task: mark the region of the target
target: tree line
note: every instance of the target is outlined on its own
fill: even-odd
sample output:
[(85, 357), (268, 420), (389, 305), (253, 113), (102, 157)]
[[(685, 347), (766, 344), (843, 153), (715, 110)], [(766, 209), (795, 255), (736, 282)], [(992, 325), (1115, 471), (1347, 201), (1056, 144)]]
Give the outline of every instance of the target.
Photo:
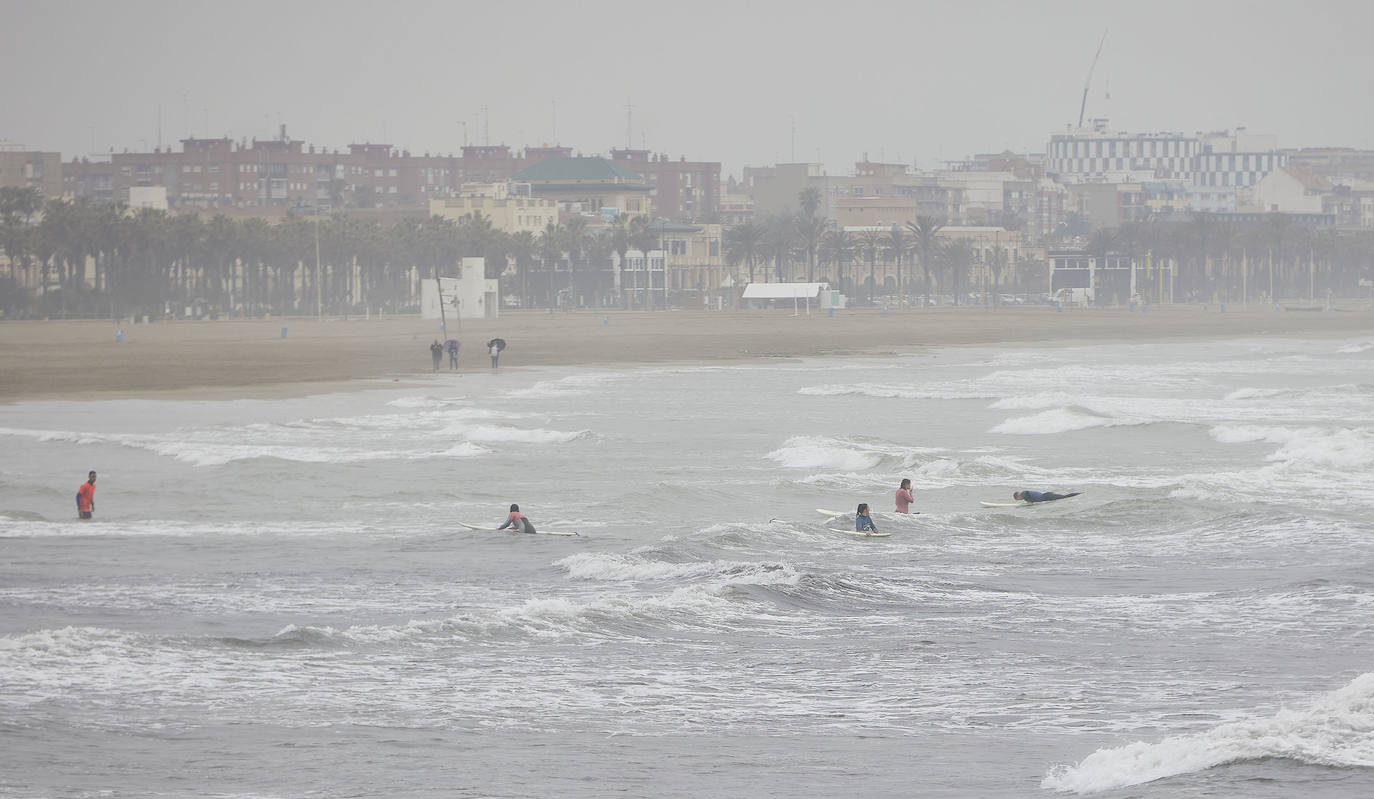
[(390, 225), (341, 214), (325, 217), (290, 216), (275, 224), (259, 218), (204, 217), (81, 199), (44, 201), (34, 188), (0, 188), (0, 245), (11, 261), (10, 276), (0, 278), (0, 309), (6, 317), (128, 317), (193, 306), (211, 315), (309, 314), (318, 311), (329, 314), (417, 312), (422, 280), (454, 274), (463, 257), (483, 257), (487, 277), (503, 279), (502, 296), (517, 297), (522, 305), (632, 306), (632, 293), (616, 291), (630, 250), (649, 251), (660, 242), (647, 217), (620, 218), (614, 225), (593, 230), (580, 218), (546, 226), (540, 233), (500, 231), (480, 212), (455, 220), (437, 216), (407, 218)]
[[(1156, 216), (1110, 228), (1093, 229), (1080, 215), (1071, 214), (1046, 241), (1048, 249), (1078, 249), (1102, 262), (1110, 255), (1175, 265), (1178, 299), (1226, 301), (1267, 296), (1272, 276), (1274, 297), (1303, 297), (1312, 293), (1351, 296), (1369, 292), (1374, 273), (1374, 230), (1310, 229), (1283, 213), (1263, 214), (1256, 222), (1238, 223), (1217, 214), (1201, 212)], [(730, 265), (743, 267), (752, 282), (767, 268), (775, 281), (827, 281), (856, 299), (873, 301), (877, 294), (951, 296), (956, 303), (965, 297), (974, 273), (985, 275), (994, 297), (1011, 274), (1019, 291), (1048, 291), (1048, 265), (997, 247), (977, 250), (966, 241), (940, 236), (945, 221), (928, 215), (881, 230), (845, 231), (818, 214), (821, 198), (816, 188), (807, 187), (798, 194), (799, 209), (740, 224), (725, 230), (726, 255)], [(887, 280), (877, 276), (879, 264)]]
[[(453, 272), (464, 256), (484, 257), (487, 277), (503, 279), (502, 294), (528, 306), (652, 308), (666, 301), (661, 272), (625, 279), (630, 250), (645, 253), (660, 247), (660, 235), (646, 216), (622, 217), (611, 225), (592, 227), (580, 216), (533, 232), (505, 233), (477, 212), (457, 221), (437, 216), (409, 218), (390, 225), (353, 216), (289, 217), (276, 225), (259, 218), (200, 217), (80, 199), (44, 201), (34, 188), (0, 187), (0, 245), (11, 261), (10, 276), (0, 278), (0, 309), (6, 317), (125, 317), (193, 306), (208, 314), (401, 313), (417, 311), (422, 280)], [(749, 280), (828, 282), (856, 300), (876, 302), (879, 295), (965, 298), (976, 273), (995, 297), (1007, 280), (1020, 291), (1048, 291), (1047, 264), (996, 247), (978, 251), (966, 242), (941, 235), (945, 221), (927, 215), (887, 229), (845, 231), (819, 213), (821, 196), (809, 187), (798, 195), (798, 210), (728, 227), (724, 234), (725, 258)], [(1112, 254), (1175, 264), (1177, 299), (1232, 301), (1242, 298), (1280, 297), (1355, 296), (1368, 291), (1374, 275), (1374, 231), (1307, 228), (1281, 213), (1265, 214), (1257, 222), (1241, 225), (1209, 213), (1151, 218), (1097, 231), (1072, 214), (1048, 241), (1051, 247), (1076, 248), (1102, 259)]]

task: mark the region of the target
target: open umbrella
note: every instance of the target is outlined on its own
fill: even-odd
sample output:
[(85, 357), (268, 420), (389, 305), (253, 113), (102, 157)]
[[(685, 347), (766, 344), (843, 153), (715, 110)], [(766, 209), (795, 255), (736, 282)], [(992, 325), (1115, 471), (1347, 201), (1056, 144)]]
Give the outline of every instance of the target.
[(506, 346), (505, 340), (501, 338), (495, 338), (489, 341), (488, 341), (486, 346), (489, 348), (495, 346), (499, 352), (504, 350)]
[(444, 343), (444, 348), (446, 351), (451, 350), (458, 350), (460, 347), (460, 343), (455, 339), (447, 339)]

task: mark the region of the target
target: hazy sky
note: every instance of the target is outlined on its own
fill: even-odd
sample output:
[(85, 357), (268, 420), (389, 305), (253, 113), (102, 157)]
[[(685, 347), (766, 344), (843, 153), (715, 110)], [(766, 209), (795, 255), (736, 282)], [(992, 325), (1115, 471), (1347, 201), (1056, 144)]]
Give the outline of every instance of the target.
[(1278, 134), (1282, 146), (1340, 145), (1374, 148), (1374, 1), (1232, 2), (1228, 0), (899, 2), (559, 2), (504, 0), (481, 2), (65, 2), (0, 0), (0, 139), (71, 155), (174, 143), (186, 134), (269, 138), (285, 122), (290, 137), (332, 148), (365, 141), (390, 143), (415, 152), (455, 152), (462, 142), (522, 145), (556, 142), (593, 154), (627, 142), (627, 104), (634, 105), (628, 135), (634, 145), (695, 160), (720, 160), (726, 172), (779, 161), (822, 161), (831, 172), (847, 172), (864, 155), (932, 167), (942, 160), (1002, 149), (1043, 151), (1049, 135), (1077, 119), (1083, 87), (1099, 38), (1109, 30), (1089, 95), (1087, 117), (1108, 116), (1117, 130), (1193, 132), (1247, 126), (1251, 132)]

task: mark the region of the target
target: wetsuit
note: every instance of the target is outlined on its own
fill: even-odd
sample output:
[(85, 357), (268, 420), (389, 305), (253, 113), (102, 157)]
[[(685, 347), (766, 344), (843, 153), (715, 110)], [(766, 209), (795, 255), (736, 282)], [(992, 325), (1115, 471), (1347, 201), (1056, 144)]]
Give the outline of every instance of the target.
[(874, 525), (869, 515), (856, 515), (856, 532), (877, 532), (877, 529)]
[(525, 533), (535, 533), (536, 531), (531, 522), (520, 511), (513, 511), (509, 513), (508, 519), (500, 526), (496, 529), (500, 530), (510, 527), (515, 531)]
[(1081, 492), (1074, 492), (1067, 494), (1061, 494), (1053, 492), (1041, 492), (1026, 490), (1020, 492), (1022, 501), (1031, 503), (1056, 500), (1076, 496)]
[(76, 495), (76, 501), (80, 519), (86, 519), (92, 518), (94, 507), (94, 499), (95, 483), (88, 481), (82, 484)]

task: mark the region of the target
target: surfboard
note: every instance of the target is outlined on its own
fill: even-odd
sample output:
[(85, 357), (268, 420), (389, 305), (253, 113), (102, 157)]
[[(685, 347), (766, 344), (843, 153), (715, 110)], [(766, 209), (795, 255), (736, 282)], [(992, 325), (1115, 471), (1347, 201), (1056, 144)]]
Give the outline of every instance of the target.
[(858, 537), (888, 537), (892, 534), (884, 532), (861, 532), (854, 530), (849, 530), (833, 528), (826, 528), (833, 532), (842, 533)]
[[(503, 530), (461, 522), (457, 522), (461, 526), (471, 530), (489, 532), (500, 532), (519, 533), (520, 531), (508, 528)], [(536, 530), (535, 534), (559, 536), (579, 536), (578, 532), (543, 530)]]
[(1079, 496), (1082, 492), (1074, 492), (1054, 499), (1044, 500), (1036, 502), (1019, 501), (1007, 503), (989, 502), (983, 501), (979, 503), (984, 507), (989, 508), (1022, 507), (1036, 505), (1042, 505), (1061, 500)]

